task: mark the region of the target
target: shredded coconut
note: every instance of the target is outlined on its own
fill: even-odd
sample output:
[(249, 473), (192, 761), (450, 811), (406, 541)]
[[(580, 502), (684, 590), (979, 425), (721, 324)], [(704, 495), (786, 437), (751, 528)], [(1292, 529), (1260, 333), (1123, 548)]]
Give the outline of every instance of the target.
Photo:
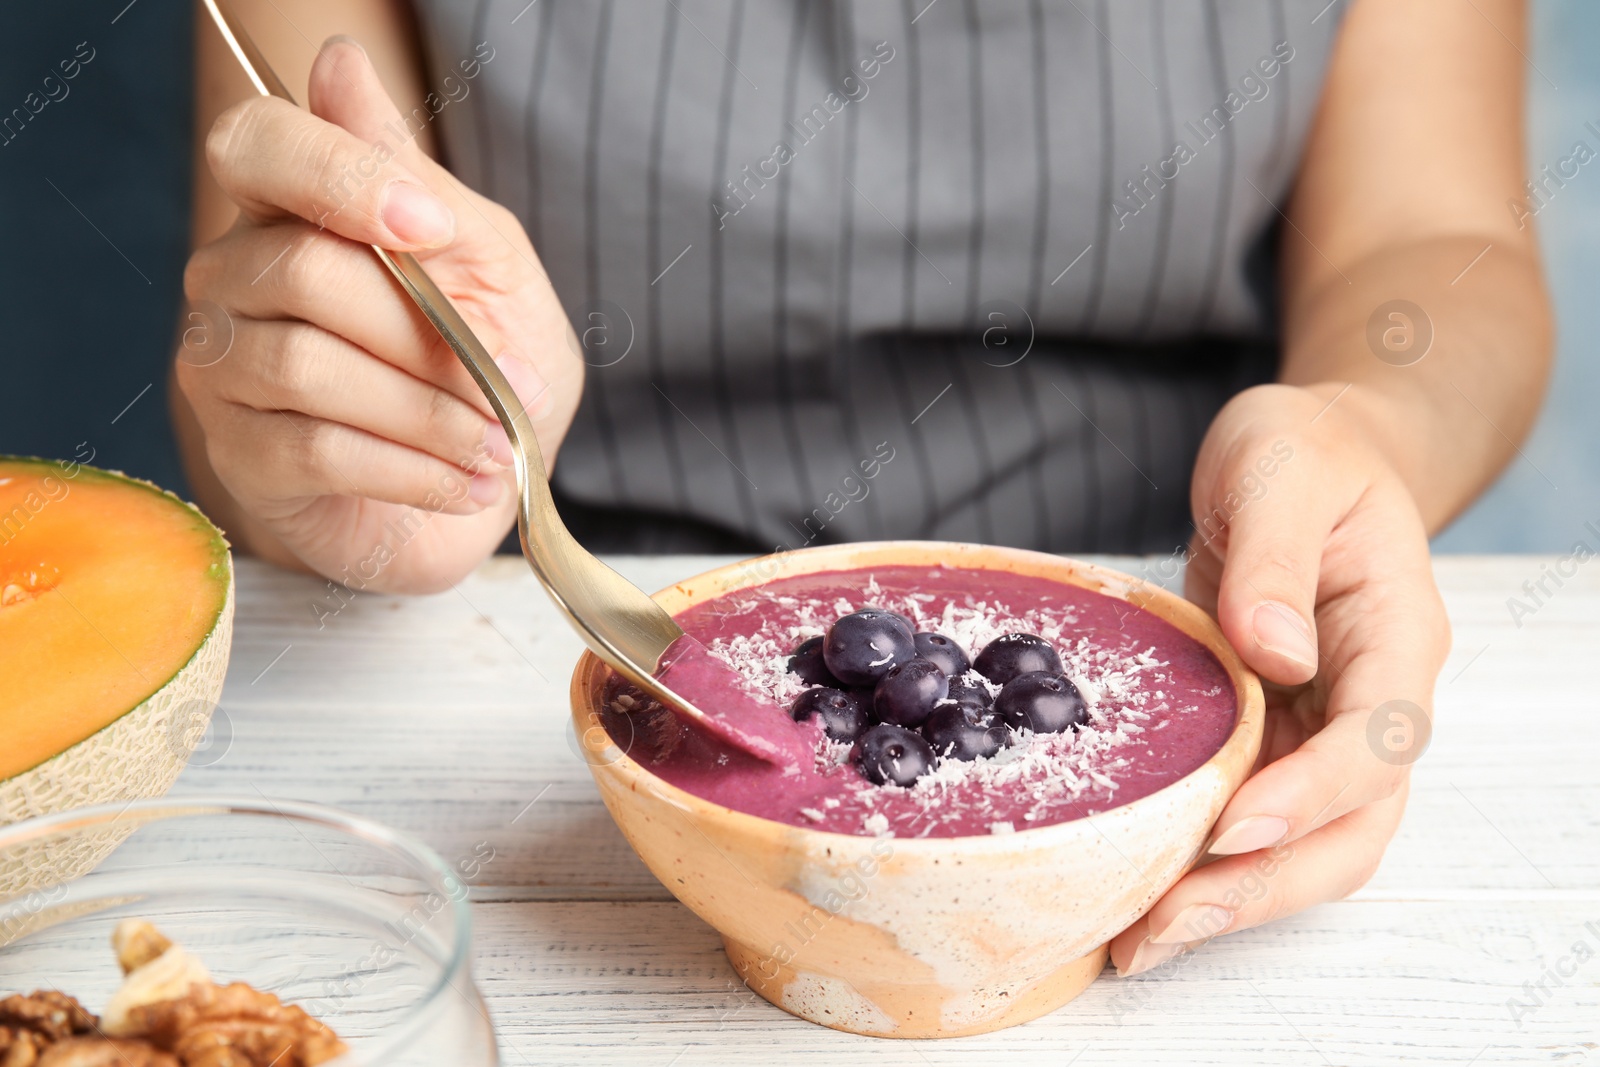
[[(803, 640), (823, 634), (836, 618), (868, 606), (905, 614), (919, 631), (936, 631), (953, 638), (971, 657), (1002, 633), (1027, 632), (1045, 638), (1061, 654), (1065, 673), (1083, 697), (1090, 717), (1081, 728), (1057, 734), (1022, 733), (991, 758), (966, 761), (947, 759), (908, 788), (870, 783), (846, 766), (852, 745), (822, 738), (816, 751), (817, 771), (839, 777), (842, 797), (822, 801), (830, 811), (844, 804), (865, 812), (861, 826), (874, 837), (892, 833), (889, 816), (876, 808), (885, 797), (897, 797), (895, 820), (908, 824), (898, 830), (923, 837), (939, 825), (998, 816), (988, 824), (991, 833), (1014, 832), (1014, 821), (997, 817), (1018, 811), (1020, 796), (1024, 822), (1048, 821), (1053, 811), (1086, 799), (1109, 804), (1118, 788), (1117, 773), (1127, 770), (1147, 728), (1162, 729), (1176, 710), (1166, 699), (1172, 679), (1153, 647), (1141, 650), (1097, 645), (1071, 631), (1078, 618), (1071, 604), (1047, 603), (1019, 612), (998, 601), (967, 595), (946, 600), (932, 594), (886, 595), (874, 577), (867, 579), (858, 604), (843, 596), (826, 603), (756, 594), (737, 599), (727, 614), (742, 615), (764, 602), (781, 604), (789, 621), (754, 634), (714, 639), (709, 649), (761, 691), (786, 707), (809, 686), (788, 670), (790, 655)], [(997, 693), (1001, 688), (971, 671), (959, 680)], [(801, 813), (816, 822), (825, 813), (809, 807)], [(1007, 810), (994, 811), (997, 799)]]
[[(927, 827), (962, 816), (950, 802), (950, 792), (974, 784), (986, 804), (999, 792), (1021, 793), (1033, 802), (1023, 819), (1036, 822), (1064, 801), (1076, 801), (1088, 790), (1101, 789), (1108, 801), (1117, 788), (1114, 772), (1131, 764), (1117, 752), (1135, 740), (1155, 712), (1166, 712), (1165, 689), (1151, 689), (1149, 681), (1167, 681), (1154, 648), (1126, 652), (1095, 645), (1068, 632), (1078, 617), (1067, 605), (1042, 606), (1018, 613), (1002, 603), (970, 597), (933, 609), (939, 598), (927, 592), (891, 597), (869, 576), (858, 604), (840, 596), (831, 603), (809, 603), (794, 597), (768, 598), (791, 610), (793, 623), (756, 634), (712, 640), (712, 652), (785, 707), (809, 686), (789, 669), (789, 656), (803, 639), (821, 636), (838, 616), (872, 606), (904, 614), (919, 629), (945, 633), (971, 656), (1004, 632), (1036, 633), (1058, 649), (1068, 677), (1080, 692), (1091, 716), (1082, 728), (1059, 734), (1021, 734), (1014, 742), (985, 760), (945, 760), (908, 789), (856, 779), (853, 798), (871, 807), (875, 797), (892, 790), (915, 801), (914, 821)], [(850, 757), (850, 744), (824, 739), (818, 744), (818, 771), (838, 771)], [(869, 833), (886, 833), (889, 818), (873, 810), (862, 823)], [(970, 671), (961, 680), (996, 693), (1001, 687)], [(758, 594), (742, 598), (729, 614), (744, 614), (763, 600)]]

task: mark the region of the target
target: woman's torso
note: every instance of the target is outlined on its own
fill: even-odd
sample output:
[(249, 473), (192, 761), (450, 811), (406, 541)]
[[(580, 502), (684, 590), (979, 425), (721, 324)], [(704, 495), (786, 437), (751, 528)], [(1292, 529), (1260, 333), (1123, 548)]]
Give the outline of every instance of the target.
[[(589, 385), (556, 473), (565, 496), (592, 509), (685, 516), (769, 547), (883, 536), (935, 536), (1075, 549), (1171, 547), (1185, 512), (1188, 469), (1205, 422), (1231, 391), (1263, 375), (1273, 334), (1271, 240), (1312, 114), (1342, 5), (1265, 0), (1066, 2), (686, 0), (661, 4), (537, 0), (418, 0), (439, 127), (451, 167), (468, 183), (519, 214), (583, 342)], [(469, 81), (459, 62), (480, 57)]]

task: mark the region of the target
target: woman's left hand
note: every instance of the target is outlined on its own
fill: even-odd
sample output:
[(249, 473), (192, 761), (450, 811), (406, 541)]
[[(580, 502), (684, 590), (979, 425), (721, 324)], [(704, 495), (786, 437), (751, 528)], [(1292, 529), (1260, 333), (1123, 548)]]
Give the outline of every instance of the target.
[(1151, 910), (1112, 942), (1112, 958), (1123, 976), (1142, 972), (1216, 936), (1261, 924), (1353, 892), (1371, 877), (1400, 821), (1408, 791), (1410, 766), (1428, 742), (1435, 681), (1450, 647), (1449, 627), (1432, 574), (1425, 526), (1405, 485), (1364, 430), (1369, 405), (1382, 402), (1363, 391), (1341, 387), (1268, 385), (1241, 392), (1217, 415), (1199, 452), (1191, 493), (1197, 529), (1185, 578), (1189, 597), (1212, 613), (1245, 662), (1261, 675), (1267, 692), (1267, 715), (1260, 757), (1251, 776), (1221, 812), (1206, 862), (1179, 880)]

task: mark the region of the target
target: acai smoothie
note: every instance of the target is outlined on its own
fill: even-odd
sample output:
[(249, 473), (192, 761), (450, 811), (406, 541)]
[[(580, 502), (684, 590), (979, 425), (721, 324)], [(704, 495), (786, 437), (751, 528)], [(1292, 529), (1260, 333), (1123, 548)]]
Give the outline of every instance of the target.
[(691, 793), (741, 812), (805, 828), (866, 836), (943, 837), (1012, 833), (1093, 815), (1151, 794), (1199, 768), (1223, 745), (1235, 725), (1236, 695), (1223, 664), (1200, 642), (1128, 602), (1066, 583), (1000, 571), (896, 566), (789, 576), (700, 603), (675, 616), (687, 635), (683, 657), (667, 656), (659, 676), (683, 697), (761, 737), (766, 759), (742, 753), (612, 678), (601, 719), (618, 746), (656, 776)]

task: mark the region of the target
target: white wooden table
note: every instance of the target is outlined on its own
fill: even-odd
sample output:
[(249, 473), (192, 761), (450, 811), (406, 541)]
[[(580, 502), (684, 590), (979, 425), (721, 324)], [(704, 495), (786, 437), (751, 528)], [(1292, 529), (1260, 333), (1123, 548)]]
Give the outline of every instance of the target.
[[(234, 655), (214, 740), (181, 777), (176, 793), (261, 793), (340, 806), (417, 834), (453, 863), (486, 841), (495, 853), (475, 883), (477, 979), (496, 1020), (505, 1064), (678, 1064), (1126, 1064), (1600, 1064), (1600, 699), (1600, 563), (1581, 571), (1518, 628), (1505, 603), (1546, 561), (1535, 557), (1441, 558), (1436, 567), (1454, 625), (1455, 650), (1441, 678), (1434, 746), (1417, 767), (1408, 816), (1377, 877), (1352, 899), (1215, 941), (1170, 977), (1118, 980), (1112, 972), (1055, 1015), (997, 1034), (945, 1042), (888, 1042), (838, 1033), (790, 1017), (744, 989), (722, 957), (715, 933), (673, 900), (635, 858), (612, 824), (570, 739), (566, 683), (580, 648), (519, 559), (494, 560), (454, 591), (422, 600), (361, 595), (330, 616), (340, 603), (324, 583), (241, 561)], [(652, 590), (724, 561), (715, 558), (622, 558), (618, 569)]]

